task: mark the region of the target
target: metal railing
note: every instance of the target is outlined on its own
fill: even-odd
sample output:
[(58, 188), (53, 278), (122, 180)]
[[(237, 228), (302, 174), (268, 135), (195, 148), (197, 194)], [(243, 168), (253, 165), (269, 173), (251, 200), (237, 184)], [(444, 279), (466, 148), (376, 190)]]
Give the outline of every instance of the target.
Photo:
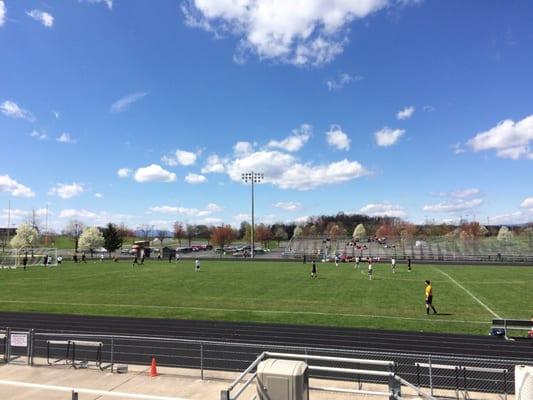
[[(239, 377), (232, 382), (228, 388), (221, 391), (220, 400), (238, 400), (248, 387), (257, 377), (257, 372), (252, 372), (260, 363), (268, 358), (305, 360), (306, 364), (310, 361), (329, 362), (340, 362), (349, 364), (366, 365), (367, 369), (342, 368), (314, 365), (308, 365), (308, 371), (324, 371), (342, 374), (344, 376), (362, 375), (367, 376), (375, 376), (389, 379), (387, 385), (388, 391), (378, 390), (363, 390), (360, 386), (358, 389), (354, 389), (330, 386), (309, 386), (308, 390), (336, 393), (353, 394), (371, 396), (385, 396), (392, 400), (397, 400), (402, 399), (401, 394), (401, 386), (403, 385), (408, 387), (414, 391), (418, 397), (427, 400), (436, 400), (436, 398), (426, 393), (396, 374), (396, 363), (392, 361), (374, 360), (333, 357), (283, 353), (263, 352)], [(237, 390), (235, 394), (230, 393), (242, 382), (242, 386)], [(373, 367), (386, 367), (387, 370), (370, 369)], [(252, 374), (245, 381), (244, 380), (247, 374)]]
[[(291, 353), (310, 358), (310, 355), (329, 358), (324, 366), (327, 370), (317, 368), (310, 371), (310, 377), (341, 380), (346, 377), (333, 368), (345, 368), (362, 369), (345, 363), (346, 358), (353, 359), (394, 362), (395, 373), (418, 388), (428, 388), (430, 393), (437, 397), (441, 393), (470, 393), (470, 398), (484, 398), (478, 393), (491, 393), (500, 394), (503, 399), (514, 392), (514, 366), (519, 364), (526, 365), (533, 365), (533, 359), (500, 359), (457, 357), (443, 355), (403, 352), (389, 352), (311, 347), (250, 343), (183, 339), (164, 337), (73, 333), (63, 332), (54, 332), (14, 331), (8, 328), (0, 332), (5, 335), (5, 343), (4, 354), (6, 362), (22, 362), (33, 365), (36, 358), (46, 366), (47, 350), (50, 360), (63, 360), (58, 363), (71, 365), (72, 358), (65, 357), (65, 345), (54, 345), (55, 341), (86, 341), (103, 343), (98, 359), (94, 348), (77, 348), (74, 363), (97, 367), (97, 361), (113, 371), (117, 363), (128, 364), (150, 365), (152, 357), (156, 357), (159, 366), (178, 367), (197, 369), (201, 380), (209, 376), (210, 371), (244, 371), (262, 352), (279, 353)], [(367, 384), (383, 384), (387, 382), (387, 377), (365, 375), (359, 371), (353, 375), (356, 384), (360, 390)], [(13, 342), (14, 337), (19, 339), (26, 333), (26, 341)], [(444, 364), (450, 368), (441, 368)]]

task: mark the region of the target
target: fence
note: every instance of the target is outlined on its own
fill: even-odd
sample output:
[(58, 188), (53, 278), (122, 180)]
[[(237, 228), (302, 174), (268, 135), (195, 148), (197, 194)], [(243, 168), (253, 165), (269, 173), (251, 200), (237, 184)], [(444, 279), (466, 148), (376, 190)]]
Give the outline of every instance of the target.
[[(441, 393), (490, 393), (501, 394), (503, 398), (514, 392), (514, 366), (518, 364), (533, 365), (533, 360), (520, 359), (502, 360), (498, 359), (455, 357), (435, 354), (402, 353), (310, 347), (282, 346), (271, 344), (244, 343), (182, 339), (163, 337), (117, 335), (81, 334), (57, 332), (20, 332), (6, 328), (3, 332), (5, 339), (4, 353), (6, 362), (23, 362), (33, 365), (36, 357), (40, 360), (47, 359), (50, 365), (61, 364), (69, 364), (75, 367), (97, 366), (113, 371), (117, 363), (149, 365), (152, 357), (156, 357), (159, 366), (180, 367), (198, 369), (200, 378), (204, 379), (210, 370), (241, 371), (248, 366), (263, 352), (288, 352), (296, 354), (329, 357), (338, 357), (393, 361), (398, 375), (419, 387), (428, 388), (431, 394), (437, 396)], [(384, 378), (376, 376), (355, 375), (354, 382), (359, 388), (368, 383), (385, 384)], [(311, 377), (344, 380), (345, 376), (334, 372), (313, 370)], [(354, 368), (354, 365), (347, 365), (340, 360), (325, 363), (326, 367), (343, 368)], [(68, 346), (68, 342), (78, 342), (74, 356)], [(95, 348), (95, 343), (102, 343), (99, 350)], [(477, 397), (471, 394), (471, 398)]]

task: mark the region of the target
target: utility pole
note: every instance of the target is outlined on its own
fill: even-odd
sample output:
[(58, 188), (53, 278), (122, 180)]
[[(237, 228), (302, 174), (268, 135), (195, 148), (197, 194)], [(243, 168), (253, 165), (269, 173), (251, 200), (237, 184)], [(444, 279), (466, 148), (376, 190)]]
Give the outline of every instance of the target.
[(11, 223), (10, 219), (11, 205), (11, 203), (9, 199), (8, 206), (8, 218), (7, 223), (6, 240), (6, 244), (8, 247), (10, 240), (10, 227)]
[(254, 258), (254, 250), (255, 246), (254, 231), (255, 218), (254, 213), (255, 206), (254, 193), (254, 187), (255, 183), (260, 183), (264, 178), (264, 173), (257, 173), (252, 171), (252, 172), (242, 174), (242, 180), (246, 183), (251, 182), (252, 194), (251, 200), (252, 204), (252, 213), (251, 220), (252, 218), (251, 229), (251, 258)]

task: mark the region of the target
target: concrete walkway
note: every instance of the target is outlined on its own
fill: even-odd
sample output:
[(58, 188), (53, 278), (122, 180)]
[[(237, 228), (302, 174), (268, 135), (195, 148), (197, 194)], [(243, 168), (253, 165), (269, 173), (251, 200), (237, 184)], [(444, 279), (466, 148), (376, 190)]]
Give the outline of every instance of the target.
[[(173, 368), (158, 368), (159, 375), (153, 378), (148, 376), (149, 367), (129, 366), (128, 373), (122, 374), (101, 371), (95, 367), (77, 369), (64, 365), (47, 366), (44, 359), (35, 359), (35, 366), (31, 367), (23, 364), (0, 364), (0, 400), (72, 400), (71, 388), (108, 391), (113, 394), (79, 394), (78, 400), (109, 400), (113, 399), (126, 400), (134, 398), (117, 394), (124, 393), (137, 396), (141, 399), (145, 395), (187, 400), (220, 400), (220, 391), (227, 388), (232, 381), (237, 377), (239, 373), (218, 371), (204, 371), (204, 380), (200, 379), (200, 370)], [(310, 400), (342, 400), (369, 399), (386, 400), (389, 396), (373, 396), (311, 391)], [(319, 379), (310, 379), (310, 386), (330, 387), (355, 389), (356, 383), (347, 381), (331, 381)], [(2, 384), (2, 382), (47, 385), (65, 388), (66, 392), (42, 388), (32, 388), (15, 386), (11, 384)], [(501, 399), (501, 396), (478, 393), (470, 393), (471, 399)], [(255, 393), (255, 385), (251, 384), (239, 399), (250, 400)], [(371, 391), (387, 391), (386, 386), (366, 384), (361, 389)], [(446, 391), (438, 394), (453, 397), (457, 396), (455, 392)], [(402, 395), (414, 393), (404, 388)], [(508, 396), (508, 400), (512, 400), (515, 396)]]

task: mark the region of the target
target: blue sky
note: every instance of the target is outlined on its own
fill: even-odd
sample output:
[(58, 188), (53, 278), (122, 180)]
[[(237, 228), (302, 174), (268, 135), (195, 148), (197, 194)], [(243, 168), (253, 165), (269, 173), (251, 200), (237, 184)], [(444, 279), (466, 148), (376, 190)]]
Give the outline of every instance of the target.
[(21, 223), (33, 208), (42, 216), (48, 204), (50, 226), (57, 230), (74, 217), (92, 224), (122, 221), (133, 227), (144, 222), (168, 228), (174, 220), (207, 224), (237, 223), (250, 217), (250, 188), (242, 184), (240, 174), (252, 170), (265, 173), (265, 182), (257, 187), (257, 214), (260, 222), (299, 221), (308, 216), (342, 211), (397, 216), (413, 221), (457, 221), (460, 217), (493, 223), (520, 223), (533, 220), (533, 2), (482, 1), (378, 0), (275, 2), (264, 0), (159, 0), (80, 0), (64, 1), (0, 0), (0, 225), (6, 226), (9, 201), (13, 210), (12, 223)]

